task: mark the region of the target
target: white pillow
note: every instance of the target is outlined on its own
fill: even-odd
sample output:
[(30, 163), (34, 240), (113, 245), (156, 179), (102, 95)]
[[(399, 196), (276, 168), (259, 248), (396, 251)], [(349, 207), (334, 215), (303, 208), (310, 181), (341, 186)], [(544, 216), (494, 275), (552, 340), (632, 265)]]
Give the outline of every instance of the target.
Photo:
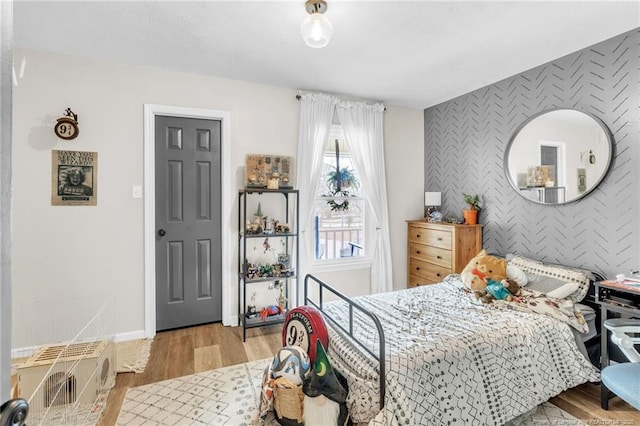
[[(509, 265), (516, 266), (523, 270), (525, 273), (545, 276), (555, 279), (559, 287), (568, 282), (575, 282), (579, 284), (579, 288), (569, 296), (575, 302), (581, 301), (586, 295), (589, 289), (590, 283), (590, 278), (591, 274), (586, 271), (564, 266), (545, 264), (520, 256), (516, 255), (509, 261)], [(531, 287), (532, 283), (531, 277), (529, 277), (529, 283), (528, 287)]]
[(567, 297), (576, 291), (580, 288), (580, 284), (575, 282), (567, 282), (567, 283), (547, 293), (547, 297), (563, 299)]
[(513, 265), (507, 265), (506, 271), (507, 277), (515, 281), (521, 287), (525, 287), (528, 283), (528, 278), (525, 272), (521, 269)]

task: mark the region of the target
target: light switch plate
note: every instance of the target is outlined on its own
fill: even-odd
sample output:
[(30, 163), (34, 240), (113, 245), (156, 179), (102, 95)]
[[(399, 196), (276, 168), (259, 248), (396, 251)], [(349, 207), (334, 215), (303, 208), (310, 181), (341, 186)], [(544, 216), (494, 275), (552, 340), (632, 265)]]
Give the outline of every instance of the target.
[(132, 188), (132, 198), (134, 199), (138, 199), (142, 198), (142, 186), (140, 185), (133, 185)]

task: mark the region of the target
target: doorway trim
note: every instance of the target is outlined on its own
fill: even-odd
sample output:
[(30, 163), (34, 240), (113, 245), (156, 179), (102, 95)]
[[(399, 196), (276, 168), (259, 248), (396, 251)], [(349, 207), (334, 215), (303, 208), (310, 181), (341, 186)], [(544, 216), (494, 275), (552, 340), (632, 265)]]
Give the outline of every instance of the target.
[(202, 119), (221, 120), (221, 201), (222, 285), (222, 325), (231, 325), (230, 308), (230, 290), (226, 284), (231, 282), (230, 275), (231, 267), (230, 234), (230, 183), (230, 112), (224, 111), (150, 104), (144, 104), (144, 152), (143, 156), (144, 166), (143, 188), (144, 200), (144, 285), (145, 337), (150, 338), (156, 335), (156, 287), (155, 264), (155, 119), (156, 115)]
[(12, 217), (11, 206), (12, 184), (12, 104), (13, 100), (12, 91), (13, 35), (13, 1), (0, 1), (0, 90), (1, 94), (0, 101), (0, 210), (0, 273), (0, 404), (11, 399), (11, 362), (12, 332), (12, 236), (11, 225)]

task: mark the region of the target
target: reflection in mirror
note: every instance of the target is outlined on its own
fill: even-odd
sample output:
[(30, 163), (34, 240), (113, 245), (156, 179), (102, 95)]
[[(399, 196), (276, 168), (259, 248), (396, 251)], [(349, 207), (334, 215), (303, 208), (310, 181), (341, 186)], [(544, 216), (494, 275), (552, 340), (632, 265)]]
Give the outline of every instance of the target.
[(525, 122), (516, 132), (509, 143), (505, 155), (505, 172), (511, 184), (521, 196), (535, 202), (545, 204), (562, 204), (572, 202), (585, 196), (597, 186), (605, 176), (611, 163), (613, 148), (610, 132), (602, 122), (593, 116), (579, 111), (567, 109), (558, 109), (537, 115)]

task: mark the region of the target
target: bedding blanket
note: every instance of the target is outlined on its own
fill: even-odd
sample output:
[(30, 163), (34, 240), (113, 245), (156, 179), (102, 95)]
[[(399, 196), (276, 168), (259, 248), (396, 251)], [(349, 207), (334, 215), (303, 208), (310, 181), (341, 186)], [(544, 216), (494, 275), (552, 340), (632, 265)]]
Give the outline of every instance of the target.
[[(599, 373), (579, 351), (568, 324), (549, 316), (491, 305), (476, 305), (469, 297), (457, 276), (450, 276), (441, 284), (355, 298), (356, 302), (377, 314), (384, 327), (386, 344), (386, 398), (384, 410), (379, 409), (378, 363), (329, 322), (330, 330), (329, 356), (333, 366), (347, 378), (349, 387), (348, 404), (353, 422), (374, 425), (451, 425), (455, 424), (496, 425), (503, 424), (565, 390), (588, 381), (599, 381)], [(368, 317), (353, 312), (354, 332), (375, 354), (378, 350), (377, 332)], [(324, 308), (346, 328), (349, 315), (345, 301), (326, 302)]]

